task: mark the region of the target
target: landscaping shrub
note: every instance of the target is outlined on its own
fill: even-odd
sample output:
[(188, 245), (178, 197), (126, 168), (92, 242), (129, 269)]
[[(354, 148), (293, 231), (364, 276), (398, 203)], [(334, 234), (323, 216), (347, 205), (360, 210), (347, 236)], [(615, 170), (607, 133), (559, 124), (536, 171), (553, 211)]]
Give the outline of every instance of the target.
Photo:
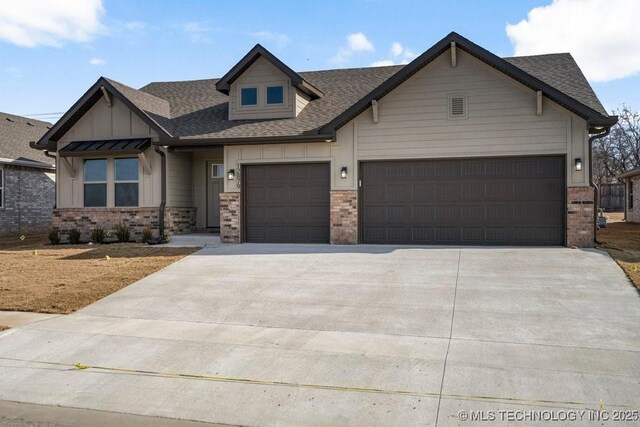
[(74, 245), (80, 243), (81, 234), (80, 231), (74, 228), (69, 231), (69, 243)]
[(116, 235), (119, 242), (125, 243), (129, 242), (130, 238), (130, 231), (129, 227), (125, 224), (121, 223), (116, 228)]
[(91, 233), (91, 240), (96, 243), (101, 243), (104, 241), (106, 233), (103, 227), (98, 226), (93, 229)]
[(142, 236), (142, 241), (143, 243), (147, 243), (151, 241), (153, 238), (153, 233), (151, 227), (147, 226), (143, 229)]
[(48, 237), (51, 244), (52, 245), (57, 245), (61, 242), (60, 241), (59, 231), (55, 229), (53, 230), (51, 230)]

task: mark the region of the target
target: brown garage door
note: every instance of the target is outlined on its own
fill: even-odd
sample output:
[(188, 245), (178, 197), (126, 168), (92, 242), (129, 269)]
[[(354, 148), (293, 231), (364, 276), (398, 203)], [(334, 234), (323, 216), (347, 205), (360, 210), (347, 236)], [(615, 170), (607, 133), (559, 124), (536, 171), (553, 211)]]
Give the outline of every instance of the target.
[(245, 237), (246, 242), (267, 243), (329, 243), (329, 213), (330, 173), (328, 164), (279, 164), (277, 165), (257, 165), (245, 166), (243, 170), (245, 198)]
[(565, 157), (521, 157), (454, 160), (420, 161), (368, 162), (361, 164), (361, 186), (362, 239), (364, 243), (397, 244), (542, 245), (564, 245)]

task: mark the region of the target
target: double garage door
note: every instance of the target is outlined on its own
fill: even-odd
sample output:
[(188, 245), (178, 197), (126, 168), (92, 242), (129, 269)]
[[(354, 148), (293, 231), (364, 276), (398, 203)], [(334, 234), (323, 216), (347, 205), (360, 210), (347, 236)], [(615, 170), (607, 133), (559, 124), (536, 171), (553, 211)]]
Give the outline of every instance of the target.
[[(564, 157), (551, 157), (489, 158), (456, 160), (363, 162), (360, 170), (359, 217), (361, 242), (378, 244), (531, 245), (564, 245), (565, 164)], [(329, 205), (330, 173), (328, 164), (252, 165), (245, 167), (245, 240), (251, 242), (296, 242), (325, 243), (329, 241)]]

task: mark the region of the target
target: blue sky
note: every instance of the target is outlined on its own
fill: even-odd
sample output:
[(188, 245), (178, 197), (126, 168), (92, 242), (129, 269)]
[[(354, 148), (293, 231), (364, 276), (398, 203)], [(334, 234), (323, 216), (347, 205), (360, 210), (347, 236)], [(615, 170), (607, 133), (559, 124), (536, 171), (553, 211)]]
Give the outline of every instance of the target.
[[(611, 110), (625, 103), (634, 109), (640, 109), (640, 50), (633, 48), (637, 23), (627, 25), (619, 20), (611, 25), (592, 25), (605, 14), (597, 9), (603, 0), (510, 1), (496, 0), (458, 2), (369, 0), (365, 1), (245, 1), (217, 2), (207, 1), (68, 0), (65, 7), (55, 3), (60, 0), (11, 0), (19, 10), (12, 13), (0, 11), (0, 111), (23, 115), (66, 111), (99, 76), (103, 75), (137, 88), (152, 81), (185, 80), (220, 77), (256, 43), (261, 43), (296, 71), (367, 66), (377, 63), (397, 63), (410, 60), (451, 31), (456, 31), (500, 56), (510, 56), (516, 53), (542, 53), (551, 50), (572, 52), (587, 75), (606, 108)], [(634, 12), (636, 0), (607, 0), (622, 3), (622, 14)], [(63, 29), (51, 33), (49, 22)], [(35, 13), (41, 21), (26, 18), (20, 14), (31, 16)], [(508, 36), (507, 24), (515, 25)], [(582, 10), (583, 15), (576, 16), (573, 10)], [(75, 1), (81, 2), (82, 7), (72, 7)], [(567, 22), (563, 14), (576, 18)], [(582, 7), (585, 2), (593, 7)]]

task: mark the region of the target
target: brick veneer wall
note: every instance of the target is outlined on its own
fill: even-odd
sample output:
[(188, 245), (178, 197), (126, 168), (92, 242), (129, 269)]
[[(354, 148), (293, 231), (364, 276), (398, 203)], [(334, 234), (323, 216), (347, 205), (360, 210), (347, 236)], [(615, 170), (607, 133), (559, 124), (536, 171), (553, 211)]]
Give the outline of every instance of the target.
[(567, 187), (567, 246), (572, 247), (572, 246), (585, 248), (594, 246), (594, 201), (595, 189), (592, 187)]
[(180, 207), (165, 208), (165, 234), (170, 235), (193, 233), (196, 229), (197, 207), (188, 207), (184, 208)]
[(625, 201), (626, 221), (631, 222), (635, 222), (640, 223), (640, 175), (628, 178), (633, 185), (633, 209), (629, 210), (628, 206), (628, 181), (625, 181)]
[(241, 243), (241, 194), (238, 192), (224, 192), (220, 194), (220, 238), (223, 243)]
[[(80, 231), (82, 241), (90, 240), (91, 231), (99, 226), (112, 233), (115, 231), (117, 224), (126, 224), (130, 229), (132, 240), (141, 241), (143, 230), (147, 227), (151, 227), (154, 237), (159, 237), (159, 207), (132, 207), (130, 208), (62, 208), (53, 210), (53, 219), (52, 224), (53, 228), (59, 230), (63, 242), (68, 240), (69, 231), (75, 228)], [(165, 208), (165, 234), (169, 235), (189, 233), (195, 231), (196, 221), (196, 207), (188, 208)]]
[(336, 190), (330, 192), (330, 242), (333, 244), (358, 244), (358, 202), (357, 191), (345, 190)]
[(4, 172), (4, 181), (3, 185), (4, 205), (0, 210), (0, 235), (15, 234), (37, 231), (45, 231), (51, 228), (52, 210), (55, 203), (55, 173), (51, 170), (9, 165), (0, 165)]

